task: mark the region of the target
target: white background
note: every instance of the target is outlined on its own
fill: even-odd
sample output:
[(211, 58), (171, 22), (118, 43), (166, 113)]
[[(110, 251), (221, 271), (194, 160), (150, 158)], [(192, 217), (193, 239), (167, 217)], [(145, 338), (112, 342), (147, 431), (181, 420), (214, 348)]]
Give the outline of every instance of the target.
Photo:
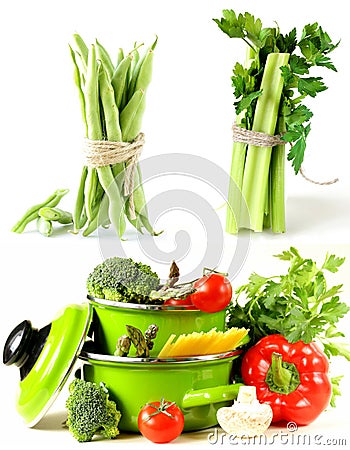
[[(60, 308), (70, 303), (81, 303), (85, 297), (85, 279), (90, 270), (104, 258), (106, 252), (97, 235), (86, 238), (69, 234), (65, 228), (50, 238), (41, 237), (31, 225), (22, 236), (10, 233), (11, 227), (28, 207), (43, 200), (57, 188), (71, 188), (70, 192), (62, 202), (62, 207), (72, 210), (82, 162), (80, 150), (83, 132), (77, 95), (73, 81), (68, 45), (74, 32), (78, 32), (90, 43), (97, 37), (113, 55), (120, 46), (131, 50), (134, 41), (152, 42), (156, 33), (160, 37), (155, 56), (153, 81), (148, 94), (148, 103), (143, 128), (147, 141), (142, 158), (176, 152), (201, 156), (228, 172), (231, 158), (231, 125), (234, 119), (232, 90), (230, 80), (233, 64), (244, 57), (243, 44), (224, 35), (211, 19), (220, 16), (222, 8), (233, 8), (239, 12), (249, 11), (262, 19), (265, 26), (273, 26), (276, 20), (284, 34), (295, 26), (300, 30), (304, 24), (318, 21), (335, 41), (341, 39), (341, 44), (332, 56), (339, 73), (323, 72), (329, 89), (309, 104), (314, 114), (304, 167), (306, 175), (321, 181), (340, 177), (337, 184), (326, 187), (311, 185), (287, 168), (287, 233), (283, 235), (261, 234), (251, 236), (249, 249), (241, 271), (232, 275), (234, 287), (243, 284), (252, 271), (268, 275), (285, 269), (272, 256), (294, 244), (304, 255), (321, 261), (327, 251), (347, 258), (346, 264), (330, 282), (344, 283), (343, 300), (350, 302), (350, 252), (349, 147), (347, 138), (349, 94), (348, 87), (350, 36), (345, 1), (336, 0), (332, 2), (295, 0), (289, 4), (276, 0), (260, 1), (135, 1), (85, 0), (52, 2), (19, 0), (0, 4), (1, 66), (0, 76), (1, 108), (1, 172), (0, 181), (1, 203), (0, 244), (2, 259), (1, 291), (3, 308), (0, 329), (2, 344), (15, 325), (27, 318), (38, 328), (48, 323)], [(198, 218), (189, 211), (169, 211), (157, 219), (156, 228), (166, 231), (154, 240), (147, 236), (140, 238), (130, 229), (121, 249), (128, 255), (150, 263), (164, 278), (179, 238), (178, 230), (184, 230), (190, 239), (189, 248), (179, 257), (182, 273), (202, 269), (206, 252), (206, 214)], [(17, 369), (2, 366), (0, 396), (2, 442), (8, 449), (23, 443), (29, 448), (78, 446), (68, 432), (61, 430), (60, 424), (64, 418), (65, 392), (36, 429), (26, 429), (15, 411), (15, 392), (18, 380)], [(348, 365), (339, 361), (332, 371), (346, 373), (342, 386), (343, 395), (336, 410), (328, 411), (302, 433), (323, 434), (325, 438), (350, 438), (344, 422), (348, 406), (350, 377)], [(222, 204), (222, 197), (203, 180), (161, 174), (157, 179), (144, 182), (148, 198), (155, 198), (162, 192), (180, 188), (191, 190), (209, 201), (215, 210)], [(223, 271), (232, 259), (238, 238), (222, 234), (221, 226), (218, 241), (223, 254), (220, 264)], [(182, 435), (173, 445), (205, 445), (207, 432)], [(146, 444), (144, 438), (125, 435), (115, 442), (97, 442), (93, 445)], [(166, 256), (161, 260), (155, 258), (150, 244), (155, 244)], [(120, 245), (110, 239), (107, 252), (119, 251)], [(221, 209), (217, 216), (223, 221), (224, 215)]]

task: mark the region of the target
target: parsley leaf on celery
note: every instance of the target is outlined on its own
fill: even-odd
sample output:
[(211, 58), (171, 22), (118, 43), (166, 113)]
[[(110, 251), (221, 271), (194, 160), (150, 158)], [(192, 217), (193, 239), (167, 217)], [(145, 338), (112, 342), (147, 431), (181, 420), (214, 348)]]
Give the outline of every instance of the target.
[(323, 31), (322, 27), (317, 24), (319, 23), (313, 23), (305, 26), (302, 32), (302, 35), (298, 45), (302, 53), (311, 64), (317, 66), (324, 66), (334, 71), (337, 71), (331, 60), (326, 55), (338, 47), (340, 42), (333, 44), (328, 34)]
[(255, 20), (254, 16), (247, 12), (238, 15), (232, 10), (227, 10), (223, 10), (223, 17), (220, 19), (212, 19), (218, 25), (221, 30), (231, 38), (242, 38), (251, 48), (262, 48), (269, 32), (265, 29), (262, 29), (262, 23), (260, 19)]
[(293, 142), (293, 145), (290, 150), (287, 156), (288, 161), (292, 161), (292, 165), (296, 174), (298, 173), (302, 164), (304, 157), (306, 146), (306, 139), (309, 133), (311, 128), (310, 124), (305, 126), (301, 125), (294, 126), (290, 130), (286, 132), (282, 139), (288, 142)]
[(278, 34), (276, 39), (276, 43), (278, 48), (280, 52), (284, 52), (292, 54), (295, 51), (297, 43), (297, 33), (296, 28), (293, 28), (290, 33), (286, 34), (287, 35)]
[(305, 58), (292, 54), (290, 57), (289, 64), (291, 72), (300, 75), (307, 74), (309, 73), (309, 69), (311, 65)]
[(321, 77), (309, 77), (305, 78), (299, 78), (298, 83), (298, 90), (300, 94), (304, 94), (304, 93), (311, 96), (311, 97), (315, 97), (318, 93), (323, 91), (327, 89), (327, 88), (324, 84)]
[[(275, 257), (290, 264), (287, 272), (280, 275), (267, 277), (253, 273), (249, 278), (248, 283), (237, 289), (235, 302), (228, 308), (228, 327), (242, 326), (250, 329), (251, 344), (255, 343), (262, 337), (270, 334), (277, 333), (284, 335), (289, 342), (294, 342), (301, 340), (308, 343), (316, 339), (322, 342), (326, 355), (342, 356), (350, 360), (350, 348), (338, 339), (344, 335), (336, 329), (336, 324), (349, 312), (350, 307), (340, 300), (341, 284), (328, 287), (325, 272), (335, 273), (344, 262), (344, 258), (340, 258), (334, 255), (326, 255), (323, 265), (319, 268), (316, 262), (309, 258), (302, 257), (296, 248), (292, 247)], [(243, 306), (240, 302), (241, 296), (246, 296)]]

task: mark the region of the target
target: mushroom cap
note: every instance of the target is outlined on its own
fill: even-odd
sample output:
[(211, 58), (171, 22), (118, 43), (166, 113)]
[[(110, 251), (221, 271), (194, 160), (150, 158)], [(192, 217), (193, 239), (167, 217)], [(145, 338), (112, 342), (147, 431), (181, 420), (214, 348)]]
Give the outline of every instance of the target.
[(217, 419), (219, 424), (227, 434), (243, 437), (252, 437), (263, 434), (267, 430), (271, 423), (273, 415), (270, 405), (256, 401), (249, 404), (235, 402), (231, 407), (226, 407), (220, 408), (217, 412)]

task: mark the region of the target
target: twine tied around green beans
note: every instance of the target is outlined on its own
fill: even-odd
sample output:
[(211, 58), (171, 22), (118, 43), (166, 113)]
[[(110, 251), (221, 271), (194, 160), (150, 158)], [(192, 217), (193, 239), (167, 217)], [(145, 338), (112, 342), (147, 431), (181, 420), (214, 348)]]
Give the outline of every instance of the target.
[[(280, 134), (275, 135), (271, 135), (261, 132), (245, 129), (235, 123), (232, 125), (233, 137), (233, 142), (238, 142), (259, 147), (273, 147), (277, 145), (285, 145), (287, 142), (280, 138), (283, 136)], [(316, 181), (306, 176), (303, 171), (302, 166), (299, 171), (303, 178), (307, 181), (313, 184), (320, 185), (331, 185), (336, 183), (340, 180), (337, 178), (327, 181)]]
[(133, 197), (134, 185), (134, 179), (136, 167), (145, 142), (144, 133), (140, 132), (132, 142), (120, 142), (104, 140), (98, 140), (84, 139), (83, 150), (85, 157), (86, 166), (94, 168), (103, 167), (120, 163), (126, 163), (126, 166), (124, 170), (124, 178), (123, 187), (125, 196), (129, 196), (129, 204), (130, 218), (135, 219), (136, 217)]

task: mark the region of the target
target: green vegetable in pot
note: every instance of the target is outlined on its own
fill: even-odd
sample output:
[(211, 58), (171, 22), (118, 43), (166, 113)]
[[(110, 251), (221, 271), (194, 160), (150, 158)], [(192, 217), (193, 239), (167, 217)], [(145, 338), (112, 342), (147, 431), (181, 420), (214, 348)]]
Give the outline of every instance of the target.
[(69, 389), (70, 394), (66, 402), (66, 407), (68, 412), (67, 425), (70, 431), (79, 442), (90, 442), (96, 433), (100, 433), (106, 438), (113, 439), (119, 434), (118, 425), (122, 414), (117, 410), (115, 402), (109, 399), (109, 394), (107, 389), (103, 383), (98, 384), (84, 380), (76, 379), (70, 384)]
[(152, 271), (151, 267), (140, 262), (136, 262), (129, 258), (111, 257), (95, 267), (93, 271), (89, 275), (87, 281), (87, 290), (89, 295), (96, 298), (112, 300), (120, 302), (133, 303), (148, 303), (150, 292), (158, 288), (160, 280), (157, 274)]
[(142, 332), (138, 328), (128, 325), (126, 325), (127, 332), (130, 338), (130, 339), (136, 350), (136, 357), (148, 357), (149, 355), (149, 349), (145, 338)]
[(114, 353), (115, 356), (119, 356), (124, 357), (128, 355), (131, 345), (131, 340), (129, 336), (127, 335), (123, 335), (118, 338), (118, 339), (116, 347), (116, 351)]
[(148, 348), (150, 351), (152, 349), (154, 345), (153, 341), (156, 337), (158, 332), (158, 326), (154, 324), (151, 324), (147, 329), (144, 334)]
[(149, 352), (153, 347), (154, 344), (153, 341), (156, 338), (158, 330), (158, 326), (151, 323), (143, 335), (141, 330), (137, 328), (130, 325), (126, 325), (127, 335), (120, 336), (117, 342), (116, 349), (114, 353), (115, 356), (128, 356), (131, 345), (132, 343), (136, 350), (135, 357), (149, 357)]

